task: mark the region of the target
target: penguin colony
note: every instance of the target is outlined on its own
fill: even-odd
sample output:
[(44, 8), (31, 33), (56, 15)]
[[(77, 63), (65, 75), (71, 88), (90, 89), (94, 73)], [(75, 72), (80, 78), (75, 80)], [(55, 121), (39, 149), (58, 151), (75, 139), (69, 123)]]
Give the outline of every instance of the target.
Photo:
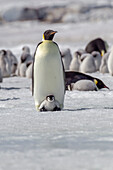
[(65, 91), (66, 90), (92, 91), (94, 90), (96, 91), (102, 88), (106, 88), (109, 89), (104, 83), (103, 81), (97, 78), (90, 75), (90, 73), (97, 72), (97, 71), (104, 74), (108, 73), (113, 77), (113, 47), (108, 52), (108, 45), (103, 39), (99, 38), (92, 40), (86, 45), (85, 49), (79, 49), (72, 55), (69, 48), (60, 50), (57, 44), (53, 40), (56, 31), (50, 30), (44, 31), (42, 42), (38, 44), (34, 55), (32, 55), (28, 46), (23, 46), (19, 61), (15, 55), (14, 55), (12, 51), (8, 50), (0, 50), (0, 84), (5, 77), (10, 77), (15, 76), (26, 77), (30, 79), (32, 78), (32, 90), (34, 97), (36, 109), (39, 111), (58, 111), (63, 108)]

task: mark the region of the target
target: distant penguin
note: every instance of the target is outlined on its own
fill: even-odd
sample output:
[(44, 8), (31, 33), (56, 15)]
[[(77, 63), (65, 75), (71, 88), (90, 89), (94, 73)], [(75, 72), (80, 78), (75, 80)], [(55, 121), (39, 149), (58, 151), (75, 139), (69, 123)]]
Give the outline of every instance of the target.
[(63, 49), (61, 52), (62, 60), (64, 65), (64, 69), (67, 70), (69, 70), (69, 66), (71, 62), (72, 58), (71, 52), (70, 49)]
[(86, 91), (97, 91), (98, 89), (95, 83), (96, 82), (90, 81), (92, 80), (83, 79), (81, 80), (80, 80), (75, 83), (71, 83), (73, 84), (69, 85), (69, 88), (68, 86), (69, 90), (74, 91), (72, 90)]
[(106, 41), (105, 41), (101, 38), (97, 38), (89, 42), (86, 46), (85, 51), (88, 53), (93, 53), (91, 52), (96, 51), (100, 52), (101, 56), (105, 55), (103, 54), (107, 52), (107, 50), (108, 46)]
[(61, 109), (58, 101), (56, 101), (54, 96), (52, 95), (48, 95), (46, 98), (41, 104), (39, 108), (40, 111), (60, 111)]
[(94, 58), (91, 54), (87, 53), (83, 54), (82, 53), (81, 58), (80, 71), (86, 73), (91, 73), (96, 72), (96, 67), (95, 63)]
[(20, 76), (25, 77), (26, 75), (27, 65), (30, 65), (28, 64), (33, 62), (33, 59), (30, 53), (30, 48), (26, 46), (25, 45), (22, 49), (22, 51), (23, 51), (21, 55), (19, 64), (18, 65), (18, 70), (17, 74)]
[(22, 52), (20, 60), (21, 60), (21, 63), (25, 63), (26, 61), (26, 63), (30, 61), (32, 61), (32, 57), (30, 53), (30, 48), (28, 46), (24, 46), (22, 49), (23, 52)]
[(76, 51), (73, 56), (73, 58), (70, 64), (69, 69), (69, 70), (74, 71), (79, 71), (80, 63), (80, 56), (78, 52)]
[(26, 70), (27, 68), (26, 63), (21, 63), (19, 67), (19, 76), (22, 77), (26, 77)]
[(10, 77), (11, 73), (11, 66), (9, 60), (7, 56), (7, 54), (6, 50), (1, 50), (0, 53), (0, 65), (2, 76), (3, 77)]
[(108, 58), (110, 53), (108, 52), (104, 54), (102, 58), (101, 63), (99, 70), (100, 72), (104, 74), (105, 73), (109, 73), (108, 68)]
[(33, 70), (32, 66), (33, 68), (33, 63), (30, 63), (28, 67), (27, 65), (26, 74), (27, 79), (28, 78), (32, 78), (32, 68)]
[(109, 57), (108, 58), (108, 70), (111, 76), (112, 75), (113, 77), (113, 46), (112, 46)]
[(10, 62), (11, 66), (11, 74), (13, 74), (13, 76), (16, 72), (18, 64), (18, 61), (15, 55), (9, 50), (7, 50), (7, 56)]
[[(50, 30), (48, 30), (44, 32), (43, 37), (43, 41), (40, 43), (38, 45), (35, 52), (34, 59), (33, 68), (32, 87), (32, 91), (34, 95), (34, 97), (36, 109), (40, 111), (40, 106), (41, 104), (49, 94), (53, 95), (54, 96), (56, 101), (58, 101), (61, 110), (63, 108), (64, 102), (65, 87), (64, 76), (64, 72), (63, 65), (61, 57), (61, 54), (58, 45), (54, 42), (52, 40), (56, 32), (57, 31)], [(48, 110), (51, 110), (49, 107)]]
[(94, 51), (91, 53), (94, 58), (95, 65), (96, 67), (96, 71), (100, 71), (99, 70), (101, 64), (101, 60), (102, 58), (99, 52), (95, 51)]
[(1, 69), (0, 70), (0, 83), (4, 81), (3, 80)]
[(103, 81), (95, 77), (93, 77), (89, 75), (79, 72), (71, 71), (66, 71), (65, 74), (65, 80), (66, 90), (68, 90), (68, 88), (71, 84), (75, 83), (80, 80), (85, 80), (83, 79), (88, 80), (89, 80), (93, 81), (96, 85), (98, 89), (106, 88), (109, 89), (103, 82)]

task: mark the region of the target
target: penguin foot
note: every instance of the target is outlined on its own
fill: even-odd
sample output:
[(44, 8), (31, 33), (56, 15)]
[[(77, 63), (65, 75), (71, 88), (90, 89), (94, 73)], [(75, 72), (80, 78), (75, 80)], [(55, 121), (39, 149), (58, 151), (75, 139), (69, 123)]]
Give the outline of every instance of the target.
[(61, 111), (61, 108), (57, 107), (56, 107), (52, 110), (55, 111)]
[(46, 107), (43, 107), (38, 111), (43, 112), (48, 111), (44, 108)]

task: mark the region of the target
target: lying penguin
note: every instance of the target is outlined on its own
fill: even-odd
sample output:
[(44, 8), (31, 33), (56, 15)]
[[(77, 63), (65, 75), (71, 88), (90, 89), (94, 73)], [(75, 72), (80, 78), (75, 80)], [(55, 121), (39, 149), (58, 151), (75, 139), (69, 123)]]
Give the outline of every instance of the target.
[(90, 80), (83, 79), (81, 80), (80, 80), (75, 83), (73, 83), (68, 86), (68, 90), (73, 91), (73, 90), (84, 91), (97, 91), (98, 89), (96, 85), (96, 82), (94, 82)]
[(61, 109), (58, 101), (54, 99), (56, 98), (52, 95), (48, 95), (47, 97), (46, 95), (46, 98), (41, 104), (39, 108), (39, 109), (41, 112), (44, 111), (60, 111)]
[(65, 74), (65, 78), (66, 90), (69, 90), (69, 86), (73, 83), (77, 83), (75, 82), (82, 80), (86, 79), (84, 80), (90, 80), (94, 82), (92, 83), (95, 83), (98, 89), (106, 88), (109, 89), (103, 82), (103, 81), (99, 79), (86, 74), (80, 72), (70, 71), (66, 71)]

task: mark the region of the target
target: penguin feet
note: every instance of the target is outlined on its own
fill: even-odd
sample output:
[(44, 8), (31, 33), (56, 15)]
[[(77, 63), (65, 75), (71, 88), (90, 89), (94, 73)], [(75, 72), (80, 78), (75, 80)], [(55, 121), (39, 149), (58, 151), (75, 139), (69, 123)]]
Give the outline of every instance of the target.
[[(56, 106), (53, 110), (49, 110), (52, 111), (61, 111), (61, 108), (60, 108)], [(45, 108), (45, 107), (43, 107), (38, 111), (43, 112), (50, 111), (46, 109)]]
[(56, 106), (53, 110), (54, 111), (61, 111), (61, 108), (60, 108)]
[(38, 111), (43, 112), (48, 111), (44, 108), (46, 107), (43, 107)]

